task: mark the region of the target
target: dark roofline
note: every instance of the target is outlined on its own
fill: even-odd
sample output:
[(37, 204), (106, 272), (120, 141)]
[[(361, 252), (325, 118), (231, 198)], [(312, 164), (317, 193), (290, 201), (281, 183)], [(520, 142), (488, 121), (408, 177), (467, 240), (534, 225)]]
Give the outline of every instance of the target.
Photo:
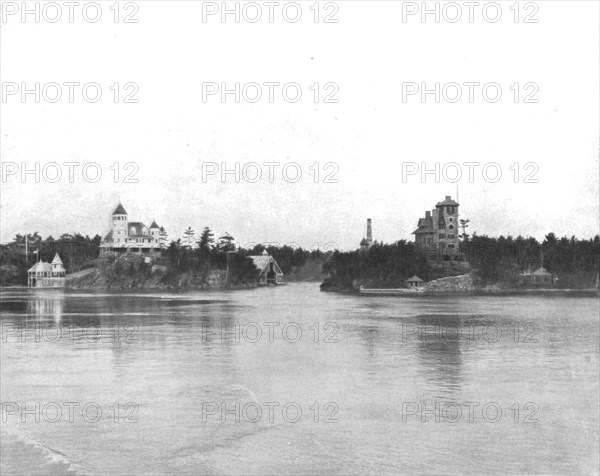
[(446, 197), (446, 199), (436, 204), (436, 208), (446, 206), (459, 206), (459, 203), (453, 200), (449, 197)]
[(124, 208), (120, 201), (119, 203), (113, 212), (112, 215), (127, 215), (127, 213)]

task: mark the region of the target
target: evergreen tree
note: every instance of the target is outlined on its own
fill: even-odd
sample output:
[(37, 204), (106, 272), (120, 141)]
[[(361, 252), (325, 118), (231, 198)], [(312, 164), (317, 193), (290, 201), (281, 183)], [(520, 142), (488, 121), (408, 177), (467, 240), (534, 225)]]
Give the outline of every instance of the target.
[(189, 248), (193, 248), (195, 240), (194, 239), (195, 232), (193, 228), (189, 227), (184, 231), (184, 235), (183, 246)]
[(198, 243), (200, 249), (208, 253), (212, 250), (214, 241), (213, 233), (209, 227), (205, 227), (201, 235), (201, 237)]
[(218, 241), (217, 244), (217, 250), (220, 252), (224, 252), (235, 251), (235, 249), (234, 238), (227, 232), (226, 231), (225, 235), (221, 236)]
[(161, 226), (159, 230), (159, 245), (161, 249), (167, 249), (168, 235), (164, 227)]
[(471, 221), (468, 219), (460, 219), (459, 221), (460, 225), (459, 225), (462, 230), (462, 234), (459, 237), (466, 241), (470, 235), (466, 233), (466, 227), (467, 229), (469, 225), (467, 224)]

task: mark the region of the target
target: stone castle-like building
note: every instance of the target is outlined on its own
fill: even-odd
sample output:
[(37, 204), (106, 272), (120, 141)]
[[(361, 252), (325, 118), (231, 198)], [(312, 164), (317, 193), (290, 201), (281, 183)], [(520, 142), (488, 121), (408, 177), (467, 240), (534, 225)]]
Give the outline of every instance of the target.
[(454, 257), (458, 254), (459, 238), (458, 208), (459, 204), (448, 195), (443, 201), (437, 203), (432, 211), (427, 211), (424, 218), (420, 218), (418, 222), (418, 227), (413, 233), (415, 236), (415, 245), (425, 252), (442, 256)]
[(120, 201), (112, 214), (111, 219), (111, 229), (102, 239), (100, 247), (100, 253), (135, 251), (142, 253), (146, 253), (160, 250), (161, 245), (160, 240), (160, 228), (154, 220), (149, 228), (143, 222), (129, 222), (128, 215)]

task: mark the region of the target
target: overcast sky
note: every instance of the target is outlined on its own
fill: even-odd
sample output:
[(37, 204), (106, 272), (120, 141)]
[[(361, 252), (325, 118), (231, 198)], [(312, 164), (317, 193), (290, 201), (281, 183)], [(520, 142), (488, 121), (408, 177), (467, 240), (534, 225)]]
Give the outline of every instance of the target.
[[(122, 23), (126, 10), (114, 24), (109, 2), (102, 2), (104, 16), (96, 23), (88, 23), (76, 12), (74, 21), (20, 23), (19, 15), (7, 17), (1, 27), (1, 79), (6, 93), (6, 83), (99, 83), (103, 94), (98, 103), (87, 103), (76, 88), (74, 103), (69, 103), (67, 86), (57, 104), (28, 95), (24, 104), (18, 94), (3, 97), (1, 117), (1, 159), (4, 163), (0, 200), (1, 242), (10, 241), (16, 233), (39, 231), (43, 236), (74, 232), (92, 235), (106, 233), (110, 214), (120, 198), (132, 220), (164, 224), (171, 238), (180, 237), (186, 227), (211, 227), (218, 236), (228, 230), (241, 245), (251, 242), (295, 242), (306, 248), (333, 242), (342, 248), (356, 248), (365, 234), (366, 218), (372, 218), (374, 238), (383, 242), (411, 239), (419, 217), (450, 193), (455, 198), (458, 185), (461, 217), (471, 219), (470, 231), (495, 236), (501, 234), (543, 236), (549, 232), (588, 239), (599, 232), (599, 2), (540, 1), (538, 12), (521, 10), (518, 24), (514, 22), (513, 2), (502, 2), (502, 19), (488, 23), (477, 9), (470, 24), (466, 5), (461, 20), (456, 23), (413, 15), (402, 21), (403, 2), (339, 1), (339, 12), (322, 4), (318, 24), (313, 21), (312, 2), (301, 2), (303, 17), (296, 23), (286, 22), (278, 9), (270, 24), (266, 5), (260, 22), (221, 22), (217, 14), (202, 21), (202, 2), (144, 1), (134, 16), (139, 23)], [(254, 104), (228, 96), (225, 104), (217, 94), (202, 101), (202, 83), (299, 83), (303, 97), (296, 103), (287, 102), (277, 87), (273, 104), (268, 101), (268, 89), (263, 85), (263, 98)], [(10, 173), (9, 162), (34, 168), (36, 161), (42, 167), (51, 162), (98, 163), (103, 175), (96, 184), (85, 180), (78, 166), (71, 184), (66, 166), (58, 183)], [(224, 184), (218, 174), (203, 178), (203, 163), (236, 164), (278, 162), (272, 184), (265, 166), (263, 179), (255, 183), (228, 175)], [(479, 162), (471, 184), (466, 166), (458, 184), (428, 175), (424, 182), (418, 173), (403, 179), (403, 162), (443, 167), (449, 163)], [(429, 94), (424, 104), (419, 93), (403, 99), (403, 83), (456, 83), (462, 85), (463, 98), (452, 104), (456, 90), (449, 87), (439, 103)], [(503, 95), (497, 103), (487, 102), (478, 86), (471, 104), (465, 82), (498, 83)], [(303, 176), (294, 184), (282, 177), (284, 164), (299, 163)], [(482, 166), (494, 162), (500, 165), (502, 176), (496, 183), (483, 179)], [(124, 83), (137, 83), (136, 103), (124, 103)], [(137, 163), (136, 183), (125, 183), (125, 163)], [(120, 83), (119, 103), (114, 104), (111, 84)], [(120, 163), (119, 183), (115, 183), (111, 164)], [(324, 97), (335, 89), (336, 103), (324, 103)], [(319, 102), (314, 102), (314, 82), (320, 85)], [(320, 171), (317, 184), (311, 167), (316, 162)], [(322, 23), (329, 12), (339, 23)], [(293, 164), (286, 169), (290, 179), (296, 175)], [(528, 13), (539, 23), (523, 23)], [(456, 171), (447, 166), (447, 178), (453, 179)], [(323, 183), (330, 172), (337, 183)], [(515, 83), (519, 83), (519, 98), (515, 104)], [(524, 183), (531, 172), (537, 183)], [(518, 184), (515, 180), (515, 163), (519, 164)], [(249, 180), (256, 175), (246, 167)]]

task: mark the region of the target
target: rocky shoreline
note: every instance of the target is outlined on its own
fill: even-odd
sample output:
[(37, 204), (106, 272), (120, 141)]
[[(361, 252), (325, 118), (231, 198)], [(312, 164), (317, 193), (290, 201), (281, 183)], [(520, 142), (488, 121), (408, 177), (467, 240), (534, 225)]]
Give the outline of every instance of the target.
[(321, 287), (321, 291), (364, 295), (371, 296), (406, 296), (404, 297), (451, 295), (483, 295), (506, 296), (533, 295), (583, 297), (591, 297), (600, 296), (600, 290), (596, 288), (580, 289), (538, 288), (505, 288), (495, 285), (482, 287), (475, 285), (471, 274), (441, 278), (427, 283), (423, 286), (418, 288), (370, 288), (360, 285), (345, 289), (334, 287)]
[(146, 273), (132, 267), (132, 272), (125, 274), (116, 275), (111, 271), (111, 267), (104, 265), (84, 270), (67, 276), (65, 288), (76, 290), (162, 290), (225, 290), (252, 289), (258, 286), (258, 282), (228, 283), (226, 277), (226, 272), (222, 270), (213, 270), (203, 275), (196, 274), (189, 272), (168, 276), (167, 267), (162, 265), (152, 265)]

